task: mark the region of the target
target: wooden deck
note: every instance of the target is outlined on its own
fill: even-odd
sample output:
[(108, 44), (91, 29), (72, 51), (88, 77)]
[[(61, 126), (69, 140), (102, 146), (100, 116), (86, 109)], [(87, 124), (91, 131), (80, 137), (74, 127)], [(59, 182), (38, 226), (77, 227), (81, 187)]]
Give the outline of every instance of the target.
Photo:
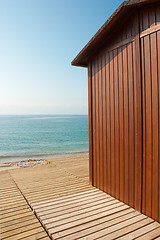
[(46, 233), (36, 217), (28, 205), (13, 179), (9, 173), (10, 172), (4, 171), (6, 172), (0, 172), (0, 239), (14, 240), (21, 239), (29, 240), (30, 239), (40, 239), (45, 240), (49, 239), (48, 235)]
[(93, 187), (88, 184), (88, 154), (81, 156), (75, 156), (63, 158), (57, 158), (52, 160), (46, 165), (0, 172), (0, 210), (1, 238), (6, 240), (15, 239), (43, 239), (41, 240), (49, 239), (48, 235), (53, 239), (63, 239), (67, 240), (78, 239), (142, 239), (160, 239), (160, 224), (151, 219), (112, 197)]

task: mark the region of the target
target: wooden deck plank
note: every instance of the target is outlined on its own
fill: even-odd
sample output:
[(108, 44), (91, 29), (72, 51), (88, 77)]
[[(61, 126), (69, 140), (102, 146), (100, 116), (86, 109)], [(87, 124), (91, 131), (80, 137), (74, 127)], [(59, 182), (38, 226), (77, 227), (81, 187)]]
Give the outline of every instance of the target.
[[(88, 236), (105, 228), (105, 229), (110, 227), (122, 221), (124, 221), (128, 219), (134, 217), (132, 216), (136, 216), (138, 215), (134, 212), (132, 212), (125, 215), (119, 216), (117, 217), (119, 218), (112, 219), (109, 221), (99, 224), (96, 225), (87, 229), (82, 231), (83, 232), (77, 232), (73, 234), (69, 234), (68, 236), (60, 237), (60, 239), (67, 239), (65, 240), (80, 238), (84, 237), (88, 238)], [(58, 239), (54, 236), (56, 235), (53, 235), (54, 239)], [(123, 215), (123, 212), (122, 213)]]
[[(37, 236), (39, 236), (39, 232), (43, 233), (43, 236), (49, 239), (48, 235), (47, 234), (44, 229), (39, 222), (39, 221), (35, 216), (17, 187), (9, 173), (6, 171), (1, 173), (0, 174), (0, 197), (1, 195), (0, 204), (0, 239), (5, 239), (9, 240), (12, 239), (12, 240), (16, 239), (16, 240), (25, 238), (27, 236), (31, 236), (30, 239), (36, 239)], [(14, 184), (14, 189), (13, 187)], [(14, 190), (13, 192), (11, 191)]]
[(47, 235), (46, 237), (46, 233), (44, 232), (40, 232), (38, 233), (35, 235), (36, 234), (32, 234), (22, 238), (19, 239), (22, 240), (24, 239), (25, 240), (50, 240), (50, 239)]
[[(45, 231), (41, 229), (43, 228), (41, 227), (33, 229), (32, 229), (28, 231), (14, 235), (11, 236), (6, 238), (7, 240), (15, 240), (20, 239), (18, 240), (23, 239), (27, 238), (25, 237), (30, 237), (30, 239), (35, 239), (36, 239), (36, 235), (39, 234), (43, 233)], [(5, 239), (5, 238), (1, 238), (4, 239)], [(32, 238), (31, 237), (32, 235)]]
[(145, 235), (145, 233), (141, 236), (136, 239), (141, 240), (147, 240), (154, 239), (158, 239), (157, 236), (160, 240), (160, 238), (159, 235), (160, 236), (160, 230), (158, 226), (156, 229), (149, 231), (151, 232), (148, 231)]
[(74, 199), (78, 199), (81, 198), (81, 194), (84, 198), (84, 196), (88, 196), (88, 194), (91, 196), (95, 196), (97, 191), (99, 190), (95, 189), (90, 189), (92, 190), (88, 189), (90, 190), (78, 193), (72, 194), (68, 196), (69, 195), (60, 198), (59, 200), (59, 197), (57, 201), (57, 198), (55, 202), (55, 199), (52, 198), (51, 200), (44, 201), (33, 204), (32, 205), (36, 210), (37, 206), (39, 209), (39, 207), (43, 208), (43, 207), (56, 204), (60, 203), (64, 201), (65, 202), (67, 202), (68, 199), (69, 201)]
[[(63, 211), (62, 208), (58, 210), (59, 214), (58, 218), (73, 216), (78, 214), (82, 212), (89, 211), (91, 211), (93, 207), (94, 208), (99, 208), (99, 206), (106, 204), (107, 200), (106, 198), (101, 199), (103, 200), (96, 201), (96, 204), (93, 200), (89, 205), (86, 201), (85, 205), (81, 205), (77, 207), (76, 203), (74, 208), (72, 203), (70, 206), (69, 204), (69, 208), (63, 207)], [(50, 211), (46, 211), (44, 212), (38, 213), (38, 215), (41, 219), (41, 220), (53, 217), (57, 217), (57, 212), (54, 208), (54, 212), (52, 209)], [(109, 199), (108, 201), (110, 201)]]
[(15, 235), (22, 234), (20, 233), (25, 232), (29, 230), (34, 230), (32, 229), (38, 228), (42, 229), (37, 221), (35, 222), (37, 223), (28, 224), (27, 226), (21, 227), (14, 229), (11, 230), (1, 234), (2, 240), (4, 237), (4, 239)]
[(107, 236), (107, 239), (113, 239), (118, 238), (118, 240), (121, 236), (123, 237), (129, 232), (133, 232), (133, 231), (135, 232), (136, 230), (141, 228), (147, 225), (148, 227), (150, 222), (151, 223), (154, 221), (151, 219), (149, 219), (147, 223), (146, 220), (147, 219), (142, 219), (140, 222), (139, 220), (137, 221), (132, 223), (128, 226), (124, 226), (123, 229), (120, 229), (117, 231), (104, 236), (105, 237), (100, 238), (102, 239), (106, 239)]
[[(62, 226), (63, 224), (67, 224), (78, 220), (89, 217), (93, 215), (95, 215), (117, 207), (122, 206), (122, 204), (120, 203), (114, 202), (110, 202), (108, 203), (102, 204), (96, 208), (97, 207), (92, 207), (92, 209), (86, 209), (82, 211), (77, 211), (77, 214), (74, 214), (74, 216), (71, 214), (66, 216), (64, 215), (51, 218), (43, 220), (43, 223), (47, 225), (48, 224), (53, 223), (52, 226), (54, 227), (58, 226)], [(90, 210), (92, 211), (88, 211)], [(41, 217), (40, 218), (41, 220)]]
[[(157, 230), (157, 227), (159, 227), (159, 224), (155, 222), (152, 223), (147, 225), (139, 229), (124, 236), (118, 239), (124, 240), (133, 239), (140, 237), (143, 237), (143, 239), (146, 238), (144, 239), (148, 238), (145, 236), (144, 238), (144, 235), (148, 235), (148, 233), (154, 231), (152, 230)], [(160, 229), (158, 230), (159, 232), (159, 236), (160, 234)], [(155, 234), (154, 232), (154, 236), (155, 238)], [(151, 240), (151, 236), (150, 234), (150, 238)], [(153, 237), (153, 232), (152, 235)]]
[[(115, 200), (115, 199), (111, 197), (105, 196), (105, 194), (97, 195), (99, 194), (94, 194), (90, 195), (86, 195), (86, 196), (84, 195), (80, 198), (75, 198), (70, 200), (66, 199), (62, 199), (64, 200), (61, 202), (57, 203), (59, 202), (57, 200), (56, 203), (54, 198), (52, 203), (45, 204), (47, 205), (36, 206), (35, 209), (38, 211), (36, 212), (41, 212), (45, 211), (49, 209), (54, 209), (52, 208), (58, 209), (58, 208), (67, 206), (67, 207), (73, 204), (84, 205), (87, 201), (87, 203), (94, 202), (94, 199), (98, 201), (99, 200), (101, 200), (105, 198), (105, 199), (110, 200)], [(60, 200), (61, 201), (61, 197)]]
[(76, 226), (72, 228), (67, 229), (63, 231), (53, 234), (54, 239), (56, 239), (64, 237), (66, 240), (67, 238), (69, 239), (73, 237), (73, 238), (80, 237), (87, 235), (85, 231), (89, 232), (87, 231), (95, 231), (94, 228), (101, 224), (106, 224), (111, 221), (117, 219), (119, 219), (119, 217), (127, 215), (129, 213), (134, 212), (134, 210), (129, 208), (124, 210), (118, 212), (118, 211), (108, 216), (100, 218), (96, 220), (93, 219), (92, 221), (85, 223), (81, 225)]
[[(77, 184), (66, 186), (68, 187), (62, 187), (64, 188), (56, 187), (58, 188), (53, 190), (55, 191), (52, 191), (52, 195), (55, 194), (62, 193), (64, 191), (69, 191), (73, 189), (78, 188), (78, 189), (81, 188), (81, 189), (88, 188), (88, 187), (87, 183), (85, 186), (82, 182), (82, 185), (81, 183), (77, 183)], [(51, 194), (51, 191), (49, 190), (44, 191), (46, 192), (40, 192), (42, 191), (37, 189), (38, 192), (33, 194), (34, 193), (30, 194), (25, 194), (29, 197), (27, 198), (35, 198), (35, 199), (40, 197), (44, 197), (43, 196)]]
[[(52, 201), (48, 203), (49, 202), (45, 203), (42, 202), (42, 203), (43, 204), (39, 203), (41, 205), (35, 206), (34, 204), (34, 209), (41, 210), (45, 209), (47, 207), (53, 208), (54, 207), (58, 208), (59, 207), (64, 206), (64, 202), (65, 204), (66, 205), (70, 205), (71, 203), (75, 203), (88, 200), (88, 201), (93, 199), (94, 198), (99, 198), (103, 197), (113, 199), (115, 198), (109, 197), (104, 193), (102, 192), (96, 193), (98, 192), (93, 192), (89, 194), (87, 193), (80, 196), (75, 196), (70, 198), (69, 199), (67, 195), (67, 198), (65, 198), (61, 197), (61, 198), (55, 201), (55, 199), (52, 199)], [(72, 196), (74, 195), (69, 195)]]
[(54, 227), (54, 224), (53, 223), (49, 224), (46, 224), (46, 228), (47, 228), (49, 233), (51, 234), (56, 233), (69, 228), (72, 228), (81, 224), (85, 224), (86, 223), (94, 220), (98, 220), (100, 218), (108, 216), (122, 210), (126, 209), (128, 208), (124, 205), (122, 206), (120, 206), (116, 208), (115, 207), (111, 209), (106, 212), (101, 212), (85, 218), (83, 218), (79, 220), (77, 220), (73, 222), (65, 224), (62, 226), (60, 226)]
[[(127, 233), (127, 231), (132, 231), (137, 229), (138, 228), (139, 228), (145, 224), (146, 220), (147, 217), (144, 217), (143, 215), (139, 215), (130, 219), (119, 223), (108, 228), (104, 228), (104, 229), (95, 233), (91, 234), (88, 236), (86, 237), (90, 240), (91, 239), (114, 239), (118, 238)], [(149, 220), (152, 221), (154, 220)], [(80, 237), (79, 239), (81, 239)]]
[(27, 227), (27, 226), (32, 224), (37, 223), (37, 219), (34, 218), (36, 217), (29, 219), (25, 219), (25, 221), (20, 222), (17, 224), (11, 225), (7, 227), (6, 227), (2, 230), (1, 234), (3, 234), (10, 231), (14, 231), (15, 229), (19, 229), (23, 227)]
[[(28, 168), (11, 170), (0, 175), (3, 180), (0, 183), (0, 210), (3, 215), (1, 222), (1, 238), (8, 240), (16, 240), (20, 239), (29, 240), (35, 239), (44, 240), (50, 239), (42, 226), (43, 225), (52, 239), (62, 239), (66, 240), (79, 239), (131, 239), (135, 238), (140, 239), (152, 239), (160, 237), (160, 224), (136, 211), (132, 208), (107, 194), (89, 185), (88, 170), (88, 155), (82, 156), (62, 157), (49, 160), (49, 164), (45, 165)], [(34, 209), (34, 214), (30, 208)], [(27, 203), (25, 199), (29, 202)]]
[(22, 217), (18, 219), (3, 223), (2, 225), (1, 223), (1, 231), (2, 233), (7, 231), (8, 227), (13, 227), (17, 228), (17, 224), (19, 226), (21, 223), (32, 220), (33, 219), (35, 219), (35, 217), (32, 213), (31, 215), (23, 217)]

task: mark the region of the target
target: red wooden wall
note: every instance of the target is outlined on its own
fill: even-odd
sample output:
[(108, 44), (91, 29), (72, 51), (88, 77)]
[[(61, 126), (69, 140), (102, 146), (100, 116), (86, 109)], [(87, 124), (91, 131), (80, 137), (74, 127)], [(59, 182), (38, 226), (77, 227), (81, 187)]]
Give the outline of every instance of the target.
[(159, 160), (160, 146), (160, 113), (159, 109), (160, 99), (160, 39), (159, 30), (160, 8), (137, 9), (128, 26), (123, 27), (113, 38), (110, 45), (107, 44), (107, 48), (90, 61), (88, 74), (89, 92), (89, 138), (90, 160), (90, 180), (93, 185), (117, 198), (149, 216), (160, 221), (160, 164)]
[(141, 10), (140, 28), (141, 30), (141, 42), (142, 74), (142, 78), (143, 86), (142, 84), (143, 98), (143, 187), (142, 208), (142, 212), (160, 222), (160, 155), (160, 25), (160, 5), (159, 7), (147, 8)]

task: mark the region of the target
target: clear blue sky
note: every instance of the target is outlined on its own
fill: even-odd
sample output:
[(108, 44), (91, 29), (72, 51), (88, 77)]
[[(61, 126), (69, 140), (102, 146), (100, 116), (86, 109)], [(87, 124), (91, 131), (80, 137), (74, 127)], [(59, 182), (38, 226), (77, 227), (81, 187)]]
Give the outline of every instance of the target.
[(123, 1), (121, 0), (27, 0), (0, 0), (0, 31), (1, 35), (0, 40), (0, 114), (87, 114), (88, 95), (87, 84), (87, 70), (83, 68), (70, 67), (73, 59), (113, 12)]

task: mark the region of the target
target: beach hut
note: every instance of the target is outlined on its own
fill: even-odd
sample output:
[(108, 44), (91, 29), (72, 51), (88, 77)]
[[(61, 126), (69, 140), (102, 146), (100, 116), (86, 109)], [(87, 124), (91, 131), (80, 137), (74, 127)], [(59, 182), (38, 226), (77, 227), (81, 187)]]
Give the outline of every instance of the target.
[(150, 217), (160, 222), (160, 1), (152, 0), (131, 0), (124, 2), (112, 15), (89, 42), (82, 50), (73, 61), (71, 65), (88, 68), (89, 134), (89, 162), (90, 180), (91, 184)]

